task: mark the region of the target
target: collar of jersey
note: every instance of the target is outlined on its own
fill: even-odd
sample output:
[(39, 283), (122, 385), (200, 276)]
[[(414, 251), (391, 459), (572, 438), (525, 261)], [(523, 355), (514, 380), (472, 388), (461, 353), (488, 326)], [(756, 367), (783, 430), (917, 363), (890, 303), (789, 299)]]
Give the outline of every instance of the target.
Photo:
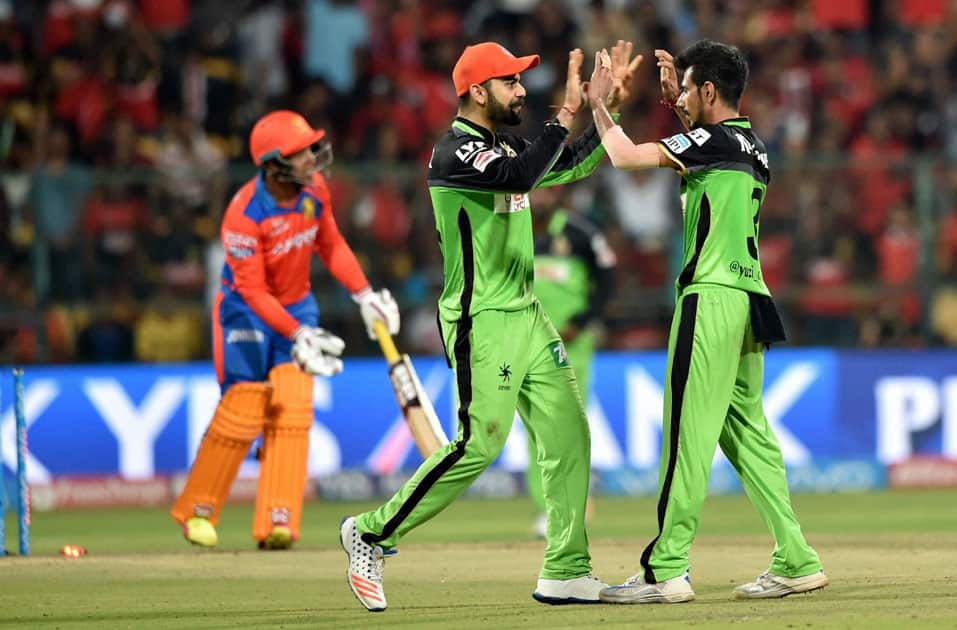
[(462, 117), (456, 117), (452, 124), (452, 128), (463, 132), (486, 140), (494, 146), (495, 135), (492, 131)]
[(725, 125), (746, 128), (751, 128), (749, 117), (745, 116), (739, 117), (724, 120), (719, 124)]
[(259, 203), (266, 217), (277, 216), (298, 212), (305, 198), (312, 198), (317, 210), (321, 205), (318, 198), (308, 193), (305, 188), (301, 190), (292, 207), (287, 207), (279, 206), (266, 188), (261, 172), (256, 178), (255, 191), (254, 196)]

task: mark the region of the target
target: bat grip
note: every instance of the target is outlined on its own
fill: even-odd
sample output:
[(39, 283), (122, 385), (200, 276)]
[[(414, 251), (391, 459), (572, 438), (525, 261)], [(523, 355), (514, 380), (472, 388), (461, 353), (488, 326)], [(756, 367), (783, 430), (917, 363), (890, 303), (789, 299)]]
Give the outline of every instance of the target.
[(387, 361), (390, 365), (400, 360), (400, 355), (395, 344), (384, 323), (377, 319), (373, 324), (377, 338), (383, 353)]

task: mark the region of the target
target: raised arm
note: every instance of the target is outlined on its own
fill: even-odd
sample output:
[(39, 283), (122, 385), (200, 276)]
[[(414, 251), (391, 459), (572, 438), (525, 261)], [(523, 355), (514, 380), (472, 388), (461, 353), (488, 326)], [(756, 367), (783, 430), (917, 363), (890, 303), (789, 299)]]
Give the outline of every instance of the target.
[(596, 128), (612, 164), (617, 168), (626, 169), (642, 169), (673, 166), (672, 162), (663, 154), (656, 143), (644, 143), (636, 145), (626, 136), (621, 127), (616, 124), (606, 105), (606, 100), (614, 85), (610, 59), (606, 51), (600, 51), (596, 56), (595, 68), (587, 88), (588, 97)]
[(655, 54), (660, 72), (660, 82), (662, 94), (662, 103), (674, 110), (685, 130), (690, 130), (691, 124), (686, 111), (676, 106), (680, 91), (679, 83), (673, 57), (668, 51), (661, 49), (656, 49)]
[[(589, 176), (597, 167), (606, 154), (595, 126), (591, 125), (575, 140), (567, 145), (550, 171), (539, 183), (540, 187), (562, 184), (579, 180)], [(631, 59), (633, 44), (620, 39), (611, 50), (610, 60), (613, 86), (605, 102), (613, 120), (617, 122), (621, 107), (632, 95), (632, 79), (643, 58), (641, 54)], [(579, 68), (569, 63), (569, 77), (578, 76)], [(582, 65), (579, 59), (577, 66)]]

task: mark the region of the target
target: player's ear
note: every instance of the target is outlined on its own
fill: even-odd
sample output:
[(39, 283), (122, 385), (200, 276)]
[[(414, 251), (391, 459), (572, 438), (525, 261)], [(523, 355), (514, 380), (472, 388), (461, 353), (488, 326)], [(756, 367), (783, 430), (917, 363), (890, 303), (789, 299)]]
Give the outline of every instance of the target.
[(709, 81), (706, 81), (701, 88), (702, 95), (704, 98), (704, 102), (710, 105), (713, 105), (716, 99), (717, 92), (715, 87), (713, 83)]
[(486, 88), (480, 84), (472, 84), (469, 89), (472, 100), (479, 106), (483, 106), (486, 104), (487, 96)]

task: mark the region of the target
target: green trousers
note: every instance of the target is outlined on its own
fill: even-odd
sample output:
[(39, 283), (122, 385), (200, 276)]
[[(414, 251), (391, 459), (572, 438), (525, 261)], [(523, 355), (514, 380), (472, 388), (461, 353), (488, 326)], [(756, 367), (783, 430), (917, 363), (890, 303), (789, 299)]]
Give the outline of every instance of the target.
[(697, 531), (699, 515), (706, 496), (709, 474), (718, 444), (735, 469), (748, 496), (773, 535), (775, 545), (769, 571), (787, 577), (798, 577), (822, 570), (818, 555), (806, 542), (792, 508), (780, 446), (764, 414), (762, 403), (764, 348), (755, 341), (751, 326), (748, 294), (740, 290), (712, 285), (693, 285), (684, 291), (675, 310), (669, 341), (663, 419), (662, 454), (659, 474), (658, 535), (645, 549), (640, 559), (646, 582), (657, 583), (680, 575), (689, 569), (688, 552)]
[(457, 387), (458, 433), (454, 440), (428, 458), (391, 499), (377, 509), (357, 516), (358, 531), (365, 541), (390, 550), (405, 534), (435, 516), (461, 494), (498, 456), (509, 434), (516, 409), (537, 445), (537, 460), (541, 468), (548, 519), (547, 543), (541, 577), (549, 579), (571, 579), (592, 572), (584, 519), (590, 472), (590, 439), (587, 421), (574, 374), (558, 334), (537, 302), (521, 311), (484, 311), (456, 322), (442, 322), (443, 336), (451, 357)]
[[(584, 330), (572, 341), (565, 344), (569, 361), (574, 371), (586, 410), (588, 402), (590, 381), (591, 365), (595, 351), (595, 341), (593, 332), (589, 330)], [(542, 470), (538, 463), (537, 456), (537, 445), (530, 434), (527, 441), (529, 463), (526, 472), (526, 485), (528, 494), (536, 508), (538, 513), (546, 513), (546, 508), (542, 478)]]

